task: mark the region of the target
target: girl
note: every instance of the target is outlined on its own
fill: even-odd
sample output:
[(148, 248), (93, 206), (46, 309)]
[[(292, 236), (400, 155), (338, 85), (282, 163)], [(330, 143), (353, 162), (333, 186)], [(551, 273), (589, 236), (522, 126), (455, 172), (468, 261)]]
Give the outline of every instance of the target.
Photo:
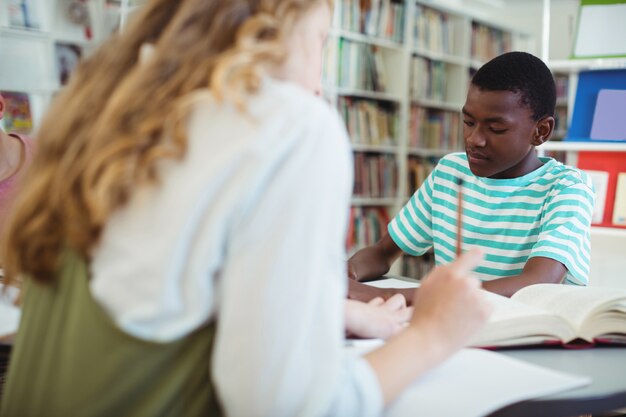
[(478, 281), (468, 275), (480, 255), (472, 252), (424, 280), (410, 323), (383, 347), (361, 359), (343, 354), (344, 329), (357, 334), (367, 333), (367, 320), (344, 320), (346, 305), (344, 237), (352, 182), (350, 147), (339, 117), (314, 92), (319, 88), (322, 50), (330, 22), (330, 0), (152, 0), (123, 35), (112, 40), (82, 66), (47, 117), (40, 139), (41, 147), (9, 231), (7, 273), (28, 275), (22, 319), (9, 372), (1, 416), (121, 415), (346, 416), (376, 416), (406, 385), (462, 347), (486, 319), (487, 309), (480, 297)]

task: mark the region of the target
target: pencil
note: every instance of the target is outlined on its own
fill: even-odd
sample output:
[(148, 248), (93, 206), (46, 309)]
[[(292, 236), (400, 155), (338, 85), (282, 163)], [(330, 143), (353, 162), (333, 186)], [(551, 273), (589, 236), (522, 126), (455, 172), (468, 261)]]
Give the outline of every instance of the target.
[(462, 251), (462, 218), (463, 194), (462, 190), (463, 186), (463, 179), (459, 178), (457, 180), (458, 188), (457, 192), (458, 196), (457, 207), (457, 218), (456, 253), (457, 257), (461, 255)]

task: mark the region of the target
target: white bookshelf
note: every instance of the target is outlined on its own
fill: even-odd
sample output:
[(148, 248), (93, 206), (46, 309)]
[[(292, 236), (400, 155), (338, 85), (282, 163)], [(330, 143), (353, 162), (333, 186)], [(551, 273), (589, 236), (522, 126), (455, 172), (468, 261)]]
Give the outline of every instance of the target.
[[(576, 106), (575, 100), (580, 71), (596, 71), (626, 69), (626, 58), (568, 59), (573, 49), (579, 4), (578, 0), (542, 0), (543, 21), (542, 26), (542, 57), (553, 73), (568, 76), (569, 84), (567, 102), (559, 105), (567, 105), (569, 121)], [(626, 259), (623, 252), (626, 247), (626, 228), (591, 226), (591, 261), (590, 284), (617, 287), (626, 287), (626, 283), (623, 279), (623, 272), (626, 268)], [(549, 141), (537, 149), (541, 152), (565, 152), (565, 163), (577, 166), (579, 152), (607, 152), (626, 153), (626, 142), (566, 141)], [(626, 172), (626, 156), (623, 165)], [(567, 138), (567, 132), (562, 136)]]
[(89, 36), (85, 26), (73, 23), (65, 16), (69, 2), (62, 0), (30, 0), (29, 4), (37, 17), (38, 28), (28, 28), (11, 25), (8, 9), (10, 0), (0, 0), (0, 64), (0, 90), (24, 93), (28, 94), (30, 103), (34, 129), (38, 127), (53, 97), (62, 87), (57, 67), (56, 44), (70, 44), (79, 47), (83, 57), (89, 55), (109, 34), (107, 27), (111, 24), (112, 14), (120, 7), (113, 4), (106, 8), (107, 0), (87, 0), (85, 4), (91, 20), (90, 26), (91, 36)]
[(566, 141), (562, 142), (553, 142), (549, 141), (536, 148), (540, 151), (553, 151), (576, 152), (582, 151), (603, 152), (626, 152), (626, 142), (595, 142), (591, 141), (587, 142)]

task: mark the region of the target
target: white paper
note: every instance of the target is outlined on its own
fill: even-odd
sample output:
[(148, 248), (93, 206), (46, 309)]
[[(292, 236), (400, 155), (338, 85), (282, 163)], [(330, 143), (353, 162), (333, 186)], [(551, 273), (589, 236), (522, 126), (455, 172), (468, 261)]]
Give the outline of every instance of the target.
[(581, 8), (579, 19), (579, 24), (574, 53), (575, 57), (617, 56), (626, 55), (626, 23), (626, 4), (610, 4), (608, 5), (586, 5)]
[(367, 285), (379, 288), (393, 288), (402, 289), (411, 288), (415, 288), (419, 286), (419, 282), (415, 281), (411, 281), (406, 279), (402, 279), (390, 277), (386, 278), (388, 279), (383, 279), (375, 281), (365, 282)]
[(505, 356), (499, 353), (476, 349), (463, 349), (442, 365), (429, 373), (406, 389), (387, 409), (386, 416), (391, 417), (420, 416), (453, 417), (477, 417), (487, 415), (507, 405), (529, 399), (552, 394), (587, 385), (591, 382), (590, 378), (555, 371)]
[(14, 306), (12, 303), (17, 295), (18, 290), (14, 288), (9, 287), (6, 292), (4, 285), (0, 283), (0, 337), (11, 335), (16, 333), (19, 324), (20, 316), (20, 309)]

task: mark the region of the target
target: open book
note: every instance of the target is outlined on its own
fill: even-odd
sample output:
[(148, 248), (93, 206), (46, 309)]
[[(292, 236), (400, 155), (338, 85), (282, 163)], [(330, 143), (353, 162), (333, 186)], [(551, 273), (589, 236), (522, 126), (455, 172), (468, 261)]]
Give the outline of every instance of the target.
[[(485, 291), (485, 295), (494, 307), (493, 313), (484, 329), (473, 339), (471, 346), (492, 348), (512, 346), (548, 344), (559, 344), (571, 347), (589, 346), (595, 343), (626, 343), (626, 288), (582, 287), (558, 284), (537, 284), (521, 289), (509, 299), (505, 297)], [(419, 284), (400, 277), (389, 277), (389, 279), (369, 282), (366, 284), (382, 288), (400, 288), (415, 287)]]
[(494, 305), (494, 312), (487, 325), (472, 342), (472, 346), (489, 347), (497, 347), (540, 344), (559, 344), (570, 346), (590, 345), (597, 342), (606, 343), (626, 343), (626, 289), (599, 287), (581, 287), (556, 284), (536, 284), (520, 290), (509, 299), (490, 293), (486, 293), (488, 298)]

